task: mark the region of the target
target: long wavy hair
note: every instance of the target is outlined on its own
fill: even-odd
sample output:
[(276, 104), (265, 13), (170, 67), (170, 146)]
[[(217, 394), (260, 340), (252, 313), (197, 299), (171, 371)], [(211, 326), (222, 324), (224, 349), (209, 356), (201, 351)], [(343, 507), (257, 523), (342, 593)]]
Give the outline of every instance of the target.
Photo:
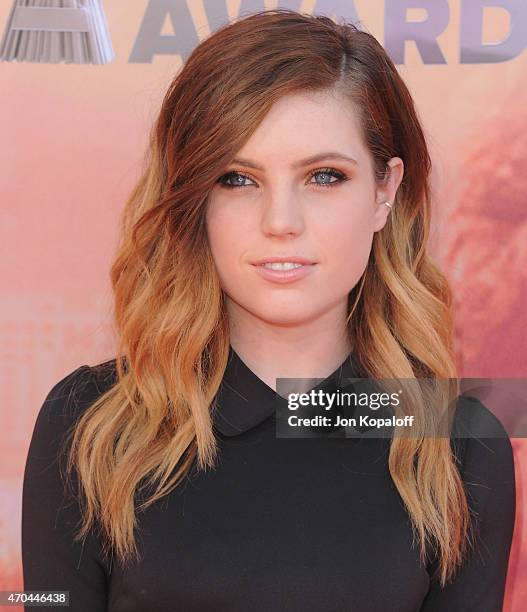
[[(196, 460), (199, 470), (214, 468), (218, 452), (212, 425), (214, 401), (223, 377), (229, 353), (229, 328), (224, 298), (209, 246), (204, 222), (209, 193), (220, 175), (281, 96), (304, 91), (335, 91), (344, 94), (358, 114), (364, 140), (374, 160), (375, 180), (384, 179), (391, 156), (403, 158), (406, 170), (385, 227), (374, 235), (371, 254), (364, 274), (349, 295), (348, 330), (362, 370), (373, 378), (456, 378), (451, 291), (447, 280), (427, 256), (431, 199), (429, 179), (431, 164), (425, 137), (409, 91), (381, 44), (370, 34), (342, 19), (337, 23), (326, 16), (305, 14), (281, 8), (253, 13), (218, 29), (195, 48), (167, 90), (151, 132), (143, 172), (127, 201), (121, 223), (121, 241), (111, 269), (115, 324), (118, 336), (115, 382), (83, 413), (73, 429), (67, 467), (68, 476), (75, 468), (82, 495), (83, 523), (75, 539), (82, 539), (95, 524), (104, 535), (105, 552), (114, 551), (123, 563), (138, 555), (135, 539), (136, 515), (177, 486)], [(443, 586), (461, 565), (471, 536), (470, 510), (449, 437), (395, 435), (390, 442), (389, 471), (407, 510), (423, 563), (433, 554)], [(432, 416), (416, 403), (414, 431), (425, 432)]]

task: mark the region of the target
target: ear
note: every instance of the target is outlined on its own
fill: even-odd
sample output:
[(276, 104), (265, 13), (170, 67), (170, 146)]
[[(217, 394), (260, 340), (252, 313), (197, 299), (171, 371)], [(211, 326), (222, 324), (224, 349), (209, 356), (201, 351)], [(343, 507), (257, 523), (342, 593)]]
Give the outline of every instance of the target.
[(375, 233), (383, 228), (392, 209), (384, 203), (387, 202), (393, 207), (397, 190), (402, 180), (404, 172), (404, 163), (402, 159), (398, 157), (393, 157), (388, 162), (388, 167), (387, 175), (384, 181), (378, 184), (376, 191), (376, 196), (374, 225), (373, 229)]

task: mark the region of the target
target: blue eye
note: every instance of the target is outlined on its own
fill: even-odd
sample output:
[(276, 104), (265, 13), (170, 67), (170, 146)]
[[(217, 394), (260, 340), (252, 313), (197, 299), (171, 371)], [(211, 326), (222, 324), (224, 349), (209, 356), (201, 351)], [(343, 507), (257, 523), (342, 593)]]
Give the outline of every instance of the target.
[(316, 187), (331, 187), (344, 181), (348, 178), (342, 173), (332, 168), (324, 168), (320, 169), (317, 169), (310, 174), (311, 179), (313, 176), (320, 175), (325, 176), (330, 178), (332, 177), (338, 179), (330, 182), (316, 183)]
[[(228, 188), (235, 188), (242, 187), (247, 186), (239, 183), (240, 179), (249, 179), (249, 177), (241, 173), (234, 171), (230, 171), (219, 178), (217, 182), (222, 186)], [(227, 181), (232, 178), (236, 179), (237, 184), (230, 184), (223, 181)]]
[[(322, 168), (312, 171), (310, 174), (310, 178), (320, 175), (330, 178), (334, 178), (337, 180), (331, 181), (310, 183), (317, 187), (323, 187), (321, 188), (331, 187), (349, 179), (344, 174), (337, 170), (332, 168)], [(233, 189), (249, 186), (248, 184), (244, 184), (243, 181), (246, 180), (253, 181), (248, 175), (235, 171), (230, 171), (220, 177), (217, 181), (222, 187)], [(234, 184), (227, 182), (232, 179), (236, 182)]]

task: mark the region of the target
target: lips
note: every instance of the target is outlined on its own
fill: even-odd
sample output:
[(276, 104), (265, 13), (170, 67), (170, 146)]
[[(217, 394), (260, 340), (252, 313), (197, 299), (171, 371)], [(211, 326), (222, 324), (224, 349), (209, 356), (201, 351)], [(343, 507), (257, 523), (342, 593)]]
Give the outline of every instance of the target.
[(292, 263), (296, 263), (304, 265), (312, 265), (317, 262), (306, 258), (290, 255), (292, 256), (279, 256), (263, 258), (254, 262), (253, 261), (253, 265), (260, 266), (266, 263), (284, 263), (288, 262)]
[[(291, 267), (292, 268), (275, 269), (270, 266), (259, 264), (252, 265), (256, 269), (253, 271), (266, 281), (270, 283), (282, 285), (285, 284), (292, 284), (313, 274), (316, 269), (316, 262), (314, 262)], [(304, 262), (309, 260), (302, 259)]]

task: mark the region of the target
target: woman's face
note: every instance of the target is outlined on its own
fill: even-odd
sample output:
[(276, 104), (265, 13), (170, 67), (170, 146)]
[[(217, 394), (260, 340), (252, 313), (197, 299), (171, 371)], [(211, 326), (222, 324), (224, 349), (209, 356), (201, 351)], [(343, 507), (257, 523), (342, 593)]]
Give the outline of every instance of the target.
[[(211, 250), (230, 310), (240, 308), (265, 322), (277, 325), (294, 325), (321, 317), (331, 311), (346, 313), (348, 294), (357, 283), (366, 267), (374, 233), (383, 228), (390, 210), (383, 202), (393, 202), (403, 171), (403, 164), (399, 157), (390, 159), (391, 177), (384, 183), (375, 184), (372, 159), (363, 143), (350, 103), (325, 92), (293, 94), (277, 101), (248, 141), (239, 152), (211, 191), (206, 216), (207, 232)], [(254, 262), (283, 256), (287, 258), (302, 257), (314, 263), (303, 276), (290, 282), (279, 282), (266, 277)], [(352, 159), (336, 158), (333, 154), (346, 156)]]

